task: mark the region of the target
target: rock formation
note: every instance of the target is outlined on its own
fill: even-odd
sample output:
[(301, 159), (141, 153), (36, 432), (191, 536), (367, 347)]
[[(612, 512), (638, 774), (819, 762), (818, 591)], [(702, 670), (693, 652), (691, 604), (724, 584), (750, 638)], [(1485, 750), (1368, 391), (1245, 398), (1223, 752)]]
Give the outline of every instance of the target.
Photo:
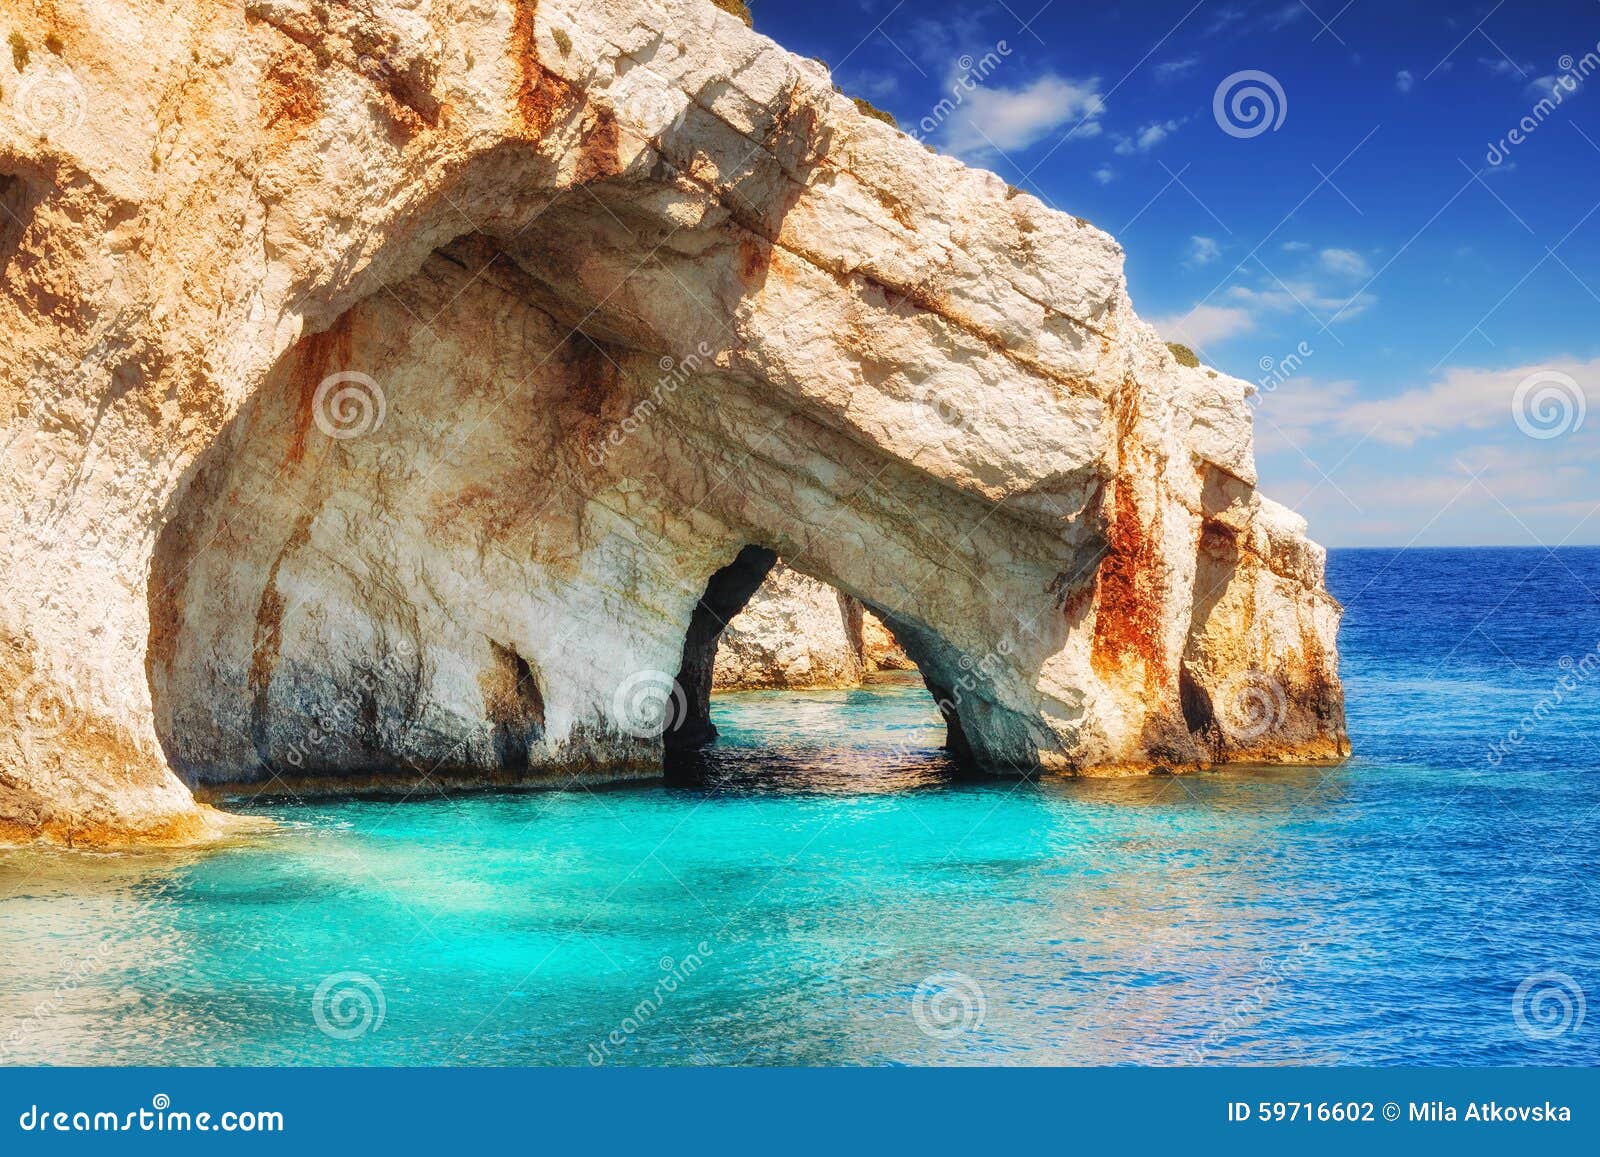
[(858, 687), (866, 674), (884, 671), (915, 671), (915, 666), (879, 618), (857, 599), (790, 568), (778, 561), (739, 613), (728, 622), (716, 644), (713, 689), (719, 691), (770, 689), (830, 689)]
[(869, 610), (863, 609), (861, 631), (861, 653), (864, 667), (867, 672), (915, 671), (915, 665), (878, 616)]
[(778, 562), (720, 638), (715, 657), (714, 690), (849, 688), (859, 685), (867, 669), (863, 652), (863, 610), (857, 601)]
[(191, 785), (432, 791), (445, 782), (523, 783), (658, 773), (664, 742), (702, 734), (717, 635), (780, 553), (790, 566), (862, 601), (888, 624), (943, 705), (957, 754), (996, 773), (1183, 768), (1221, 760), (1323, 760), (1346, 751), (1334, 642), (1339, 611), (1299, 518), (1255, 493), (1247, 384), (1175, 359), (1131, 308), (1113, 239), (860, 113), (817, 63), (791, 55), (706, 0), (252, 1), (65, 0), (0, 9), (12, 59), (0, 68), (0, 541), (0, 836), (98, 844), (202, 839), (227, 818), (195, 803)]

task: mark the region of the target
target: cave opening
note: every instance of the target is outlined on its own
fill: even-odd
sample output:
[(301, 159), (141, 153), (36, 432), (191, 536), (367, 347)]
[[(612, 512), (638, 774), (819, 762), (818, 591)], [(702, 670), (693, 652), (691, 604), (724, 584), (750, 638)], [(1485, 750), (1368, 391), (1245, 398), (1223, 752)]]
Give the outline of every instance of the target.
[[(911, 769), (948, 773), (964, 769), (964, 748), (954, 706), (927, 677), (899, 640), (892, 614), (789, 564), (772, 549), (751, 544), (709, 578), (688, 626), (678, 683), (683, 692), (680, 717), (664, 734), (669, 783), (702, 785), (748, 766), (765, 777), (773, 766), (812, 773), (836, 758), (867, 772)], [(822, 768), (825, 779), (838, 781), (835, 770)], [(901, 622), (899, 633), (914, 634)]]

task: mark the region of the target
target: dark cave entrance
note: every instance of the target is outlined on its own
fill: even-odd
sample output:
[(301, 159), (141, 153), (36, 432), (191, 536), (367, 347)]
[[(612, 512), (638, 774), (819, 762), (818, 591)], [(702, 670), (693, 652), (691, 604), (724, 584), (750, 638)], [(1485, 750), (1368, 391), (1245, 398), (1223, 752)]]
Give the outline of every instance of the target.
[(775, 550), (747, 544), (731, 563), (714, 572), (693, 612), (686, 636), (677, 680), (685, 699), (682, 721), (666, 731), (664, 737), (670, 764), (672, 755), (697, 750), (716, 738), (717, 731), (710, 717), (710, 703), (718, 643), (732, 619), (745, 608), (779, 560)]
[[(751, 691), (863, 691), (879, 682), (918, 686), (917, 695), (932, 694), (931, 721), (944, 724), (944, 748), (956, 766), (966, 770), (971, 761), (956, 707), (961, 698), (942, 690), (919, 655), (934, 656), (944, 644), (936, 634), (887, 610), (854, 597), (821, 578), (790, 568), (771, 548), (747, 544), (731, 562), (711, 575), (690, 620), (677, 679), (683, 694), (679, 720), (664, 732), (667, 776), (670, 782), (700, 782), (706, 752), (719, 736), (713, 717), (713, 695)], [(792, 672), (775, 671), (771, 644), (795, 644), (804, 653), (802, 631), (774, 630), (770, 618), (765, 622), (767, 650), (747, 637), (750, 620), (769, 615), (777, 607), (779, 627), (789, 627), (809, 613), (826, 627), (829, 639), (800, 660), (804, 669), (822, 652), (823, 662), (795, 682)]]

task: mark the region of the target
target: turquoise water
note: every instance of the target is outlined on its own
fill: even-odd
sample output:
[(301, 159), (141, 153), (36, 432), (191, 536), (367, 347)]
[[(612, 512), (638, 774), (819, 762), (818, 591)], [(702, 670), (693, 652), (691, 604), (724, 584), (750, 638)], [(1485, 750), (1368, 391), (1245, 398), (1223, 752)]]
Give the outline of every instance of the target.
[[(961, 781), (943, 758), (933, 705), (916, 681), (890, 680), (853, 692), (724, 696), (715, 706), (723, 736), (701, 786), (262, 807), (284, 830), (224, 852), (95, 857), (8, 852), (0, 860), (0, 1052), (9, 1063), (351, 1064), (1004, 1064), (1237, 1063), (1596, 1064), (1600, 1054), (1600, 840), (1600, 698), (1580, 662), (1600, 640), (1600, 550), (1334, 553), (1329, 582), (1349, 608), (1341, 644), (1356, 758), (1335, 769), (1234, 769), (1194, 776), (1033, 783)], [(1515, 743), (1504, 737), (1566, 674), (1575, 684)]]

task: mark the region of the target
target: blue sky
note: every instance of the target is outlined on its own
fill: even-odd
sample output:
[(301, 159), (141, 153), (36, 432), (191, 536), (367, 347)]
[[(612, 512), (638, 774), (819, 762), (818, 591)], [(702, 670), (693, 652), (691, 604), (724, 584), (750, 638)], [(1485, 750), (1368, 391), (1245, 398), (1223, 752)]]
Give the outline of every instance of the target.
[[(930, 142), (1108, 230), (1124, 245), (1134, 306), (1172, 339), (1186, 341), (1221, 370), (1271, 386), (1260, 394), (1255, 427), (1262, 488), (1309, 518), (1314, 536), (1328, 545), (1600, 544), (1600, 411), (1600, 300), (1600, 0), (1458, 4), (1376, 0), (1152, 0), (1124, 4), (1029, 0), (816, 0), (804, 5), (752, 0), (757, 27), (795, 51), (829, 61), (840, 88), (876, 102)], [(1229, 99), (1253, 86), (1273, 108), (1263, 122), (1260, 102)]]

